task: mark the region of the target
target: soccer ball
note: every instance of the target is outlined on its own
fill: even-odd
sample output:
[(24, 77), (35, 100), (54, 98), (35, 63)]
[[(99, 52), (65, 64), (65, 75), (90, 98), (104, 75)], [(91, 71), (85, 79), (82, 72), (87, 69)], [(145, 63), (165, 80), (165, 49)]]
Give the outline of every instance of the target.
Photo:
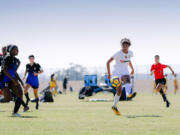
[(111, 82), (112, 86), (116, 88), (120, 86), (121, 85), (121, 81), (119, 77), (115, 76), (117, 77), (113, 77), (111, 80)]

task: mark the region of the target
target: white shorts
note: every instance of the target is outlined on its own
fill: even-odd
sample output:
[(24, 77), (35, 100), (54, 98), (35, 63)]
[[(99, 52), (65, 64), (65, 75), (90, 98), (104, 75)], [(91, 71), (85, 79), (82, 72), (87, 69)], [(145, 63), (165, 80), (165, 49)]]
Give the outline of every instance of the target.
[(131, 76), (130, 75), (129, 73), (124, 74), (126, 73), (119, 73), (115, 71), (113, 71), (111, 78), (115, 77), (119, 77), (121, 80), (123, 76), (127, 75)]

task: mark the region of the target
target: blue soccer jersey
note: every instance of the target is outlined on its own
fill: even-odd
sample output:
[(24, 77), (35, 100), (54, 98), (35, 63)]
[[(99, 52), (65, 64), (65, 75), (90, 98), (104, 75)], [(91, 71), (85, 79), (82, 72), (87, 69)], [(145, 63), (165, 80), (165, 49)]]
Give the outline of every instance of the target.
[(41, 66), (37, 63), (32, 64), (34, 65), (27, 64), (26, 67), (26, 72), (28, 72), (28, 76), (26, 82), (28, 84), (33, 88), (35, 88), (33, 89), (39, 88), (39, 81), (38, 76), (35, 76), (34, 73), (38, 73), (42, 71), (42, 70)]
[[(2, 66), (4, 67), (2, 68), (7, 67), (7, 69), (11, 76), (14, 78), (17, 76), (15, 75), (17, 70), (20, 65), (20, 63), (19, 59), (18, 59), (15, 57), (10, 56), (6, 56), (4, 59), (3, 65)], [(13, 81), (6, 75), (3, 76), (3, 82), (5, 83)]]

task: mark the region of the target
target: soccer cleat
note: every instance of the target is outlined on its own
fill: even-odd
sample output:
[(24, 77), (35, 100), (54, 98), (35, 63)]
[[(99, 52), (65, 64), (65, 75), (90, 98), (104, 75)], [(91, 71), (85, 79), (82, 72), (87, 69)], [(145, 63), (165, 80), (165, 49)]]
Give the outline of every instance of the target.
[(167, 100), (166, 105), (166, 107), (169, 108), (170, 106), (170, 104)]
[(112, 109), (113, 110), (115, 114), (119, 116), (120, 114), (119, 110), (117, 109), (118, 108), (113, 106)]
[(13, 112), (12, 117), (20, 117), (22, 116), (18, 113), (14, 113)]
[(29, 109), (28, 105), (27, 107), (24, 107), (24, 112), (27, 112)]
[(129, 101), (136, 97), (137, 93), (135, 91), (132, 95), (131, 93), (127, 98), (127, 101)]

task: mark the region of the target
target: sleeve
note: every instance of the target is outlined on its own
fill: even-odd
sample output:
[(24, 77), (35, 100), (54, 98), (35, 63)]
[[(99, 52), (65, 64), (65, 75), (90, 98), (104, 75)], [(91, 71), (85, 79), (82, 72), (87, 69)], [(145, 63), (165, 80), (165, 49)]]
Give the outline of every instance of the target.
[(167, 68), (167, 65), (162, 64), (162, 68)]
[(116, 59), (118, 56), (119, 52), (115, 53), (112, 57), (114, 59)]
[(38, 64), (37, 65), (38, 72), (39, 72), (43, 71), (42, 67)]
[(30, 65), (26, 64), (26, 72), (30, 71), (29, 70), (29, 66)]
[(152, 64), (151, 69), (151, 73), (154, 69), (154, 66)]
[(9, 56), (5, 58), (4, 61), (4, 66), (7, 65), (5, 66), (9, 66), (11, 61), (11, 60), (10, 56)]

